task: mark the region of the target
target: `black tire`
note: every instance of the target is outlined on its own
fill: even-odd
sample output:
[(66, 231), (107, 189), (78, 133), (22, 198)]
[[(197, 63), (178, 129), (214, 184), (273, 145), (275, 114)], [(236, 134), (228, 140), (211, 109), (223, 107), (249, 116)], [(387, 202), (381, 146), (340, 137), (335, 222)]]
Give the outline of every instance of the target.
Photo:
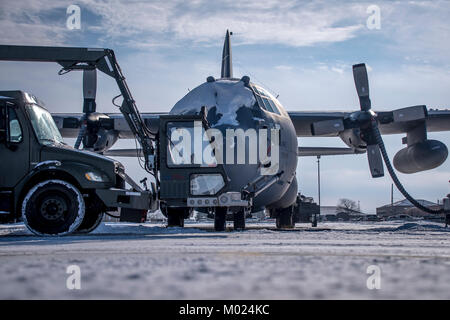
[(314, 215), (311, 217), (312, 221), (312, 227), (317, 227), (318, 221), (316, 220), (318, 220), (316, 216)]
[(214, 227), (215, 231), (225, 231), (226, 229), (226, 222), (227, 208), (225, 207), (216, 207), (216, 209), (214, 217)]
[(245, 228), (245, 218), (246, 216), (245, 212), (240, 210), (240, 211), (234, 213), (233, 218), (233, 224), (234, 230), (244, 230)]
[(80, 233), (81, 233), (85, 234), (95, 230), (100, 224), (102, 221), (104, 216), (104, 212), (102, 211), (92, 212), (88, 211), (85, 215), (82, 222), (75, 232)]
[(14, 222), (15, 220), (13, 216), (11, 215), (8, 215), (4, 216), (0, 216), (0, 224), (9, 224)]
[(292, 207), (287, 207), (289, 208), (281, 209), (277, 210), (278, 212), (276, 219), (276, 227), (279, 229), (291, 229), (295, 227), (295, 220), (293, 212)]
[(184, 221), (186, 213), (186, 208), (172, 208), (168, 207), (167, 210), (167, 219), (168, 219), (167, 223), (167, 227), (184, 227)]
[(58, 236), (70, 234), (78, 228), (82, 222), (85, 214), (85, 203), (81, 193), (76, 187), (66, 181), (58, 180), (46, 180), (36, 185), (29, 190), (22, 203), (22, 217), (25, 224), (30, 231), (38, 235), (45, 235)]

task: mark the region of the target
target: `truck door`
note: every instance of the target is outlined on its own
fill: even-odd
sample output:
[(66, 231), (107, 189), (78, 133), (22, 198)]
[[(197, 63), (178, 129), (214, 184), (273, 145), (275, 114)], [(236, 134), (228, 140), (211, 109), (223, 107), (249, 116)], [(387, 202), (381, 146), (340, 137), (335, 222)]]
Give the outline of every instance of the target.
[(0, 190), (12, 190), (17, 183), (28, 173), (29, 167), (29, 140), (27, 135), (28, 131), (25, 123), (26, 119), (15, 104), (4, 100), (0, 100)]

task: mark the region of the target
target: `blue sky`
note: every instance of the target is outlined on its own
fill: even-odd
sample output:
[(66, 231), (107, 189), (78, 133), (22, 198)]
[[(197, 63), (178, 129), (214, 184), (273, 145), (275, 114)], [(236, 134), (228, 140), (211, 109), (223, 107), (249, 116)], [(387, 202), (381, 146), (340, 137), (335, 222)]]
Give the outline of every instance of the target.
[[(364, 62), (368, 65), (372, 103), (375, 110), (387, 110), (420, 104), (443, 108), (450, 106), (450, 1), (444, 1), (252, 1), (97, 1), (3, 0), (0, 4), (0, 44), (84, 46), (113, 48), (141, 111), (168, 111), (187, 91), (202, 83), (208, 75), (219, 76), (223, 39), (226, 29), (232, 30), (234, 76), (249, 75), (252, 80), (273, 92), (288, 110), (357, 110), (358, 103), (351, 72), (351, 64)], [(56, 74), (59, 68), (54, 64), (0, 62), (0, 89), (25, 89), (40, 97), (52, 112), (81, 112), (81, 74), (74, 73), (61, 77)], [(363, 156), (322, 157), (322, 204), (335, 205), (339, 198), (345, 197), (360, 201), (362, 209), (369, 212), (390, 201), (390, 178), (371, 179), (367, 166), (367, 158)], [(399, 175), (412, 195), (434, 201), (449, 193), (450, 164), (448, 159), (440, 168), (413, 175)], [(301, 192), (317, 197), (316, 158), (300, 158), (297, 173)], [(113, 81), (104, 76), (99, 76), (98, 111), (116, 112), (110, 101), (118, 92)], [(72, 3), (81, 8), (81, 30), (66, 29), (66, 9)], [(381, 29), (367, 29), (367, 9), (371, 4), (380, 7)], [(310, 138), (299, 140), (300, 145), (343, 146), (339, 139)], [(401, 147), (401, 135), (385, 137), (391, 158)], [(139, 168), (135, 159), (122, 159), (133, 177), (141, 177), (144, 173)], [(428, 135), (450, 145), (450, 132)], [(129, 142), (121, 142), (119, 146), (129, 146)], [(400, 201), (401, 195), (396, 191), (395, 198)]]

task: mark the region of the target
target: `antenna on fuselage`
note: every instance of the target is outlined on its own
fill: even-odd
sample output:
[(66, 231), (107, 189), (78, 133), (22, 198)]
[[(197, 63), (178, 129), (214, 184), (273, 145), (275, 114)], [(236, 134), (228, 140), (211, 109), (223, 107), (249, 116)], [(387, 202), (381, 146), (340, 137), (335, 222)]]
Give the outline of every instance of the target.
[(222, 63), (221, 74), (221, 78), (232, 78), (233, 76), (232, 59), (232, 54), (230, 37), (233, 33), (228, 30), (227, 29), (226, 33), (223, 50)]

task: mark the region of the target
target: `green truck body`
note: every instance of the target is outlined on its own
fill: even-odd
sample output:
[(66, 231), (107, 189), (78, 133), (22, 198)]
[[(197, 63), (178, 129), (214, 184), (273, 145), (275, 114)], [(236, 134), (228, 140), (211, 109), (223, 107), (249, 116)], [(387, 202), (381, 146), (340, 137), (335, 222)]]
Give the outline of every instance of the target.
[[(3, 221), (26, 220), (26, 200), (33, 199), (34, 211), (41, 213), (55, 223), (66, 216), (65, 210), (70, 211), (70, 201), (64, 198), (64, 192), (56, 189), (66, 188), (70, 185), (77, 189), (82, 196), (84, 204), (84, 217), (75, 222), (78, 226), (63, 227), (61, 230), (55, 227), (55, 234), (63, 234), (68, 231), (81, 230), (80, 227), (94, 227), (94, 222), (86, 223), (89, 219), (97, 221), (104, 212), (114, 210), (120, 207), (146, 211), (154, 206), (151, 192), (143, 190), (125, 190), (125, 181), (131, 179), (125, 174), (123, 165), (119, 162), (107, 157), (88, 151), (81, 151), (64, 144), (52, 117), (37, 98), (23, 91), (0, 91), (0, 217)], [(48, 185), (53, 187), (54, 199), (34, 197), (29, 194), (38, 185), (46, 181), (62, 181), (66, 183), (56, 187), (55, 183)], [(37, 233), (52, 233), (36, 230), (32, 226), (31, 230)], [(129, 185), (136, 185), (132, 181)]]

